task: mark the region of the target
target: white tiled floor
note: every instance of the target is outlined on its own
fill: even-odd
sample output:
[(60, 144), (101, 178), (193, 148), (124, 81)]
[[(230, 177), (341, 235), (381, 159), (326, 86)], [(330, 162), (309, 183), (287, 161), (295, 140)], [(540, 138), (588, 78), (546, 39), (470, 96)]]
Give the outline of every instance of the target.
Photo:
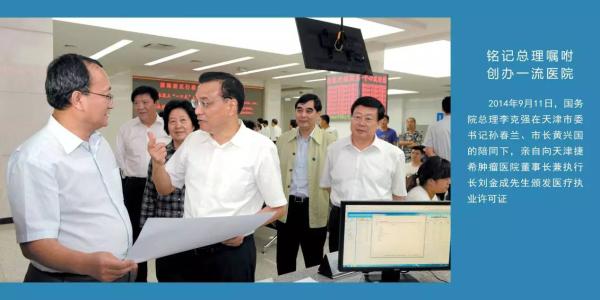
[[(14, 225), (9, 223), (8, 225), (0, 225), (0, 282), (21, 282), (24, 277), (29, 261), (24, 258), (16, 241)], [(267, 243), (271, 236), (275, 234), (275, 230), (261, 226), (255, 233), (255, 238), (257, 249), (257, 267), (255, 276), (257, 281), (268, 278), (273, 278), (277, 276), (275, 259), (276, 249), (276, 243), (266, 250), (265, 254), (262, 253), (262, 247)], [(149, 262), (149, 270), (148, 281), (152, 282), (156, 282), (154, 265), (154, 261)], [(301, 251), (299, 252), (297, 264), (299, 270), (304, 267)]]

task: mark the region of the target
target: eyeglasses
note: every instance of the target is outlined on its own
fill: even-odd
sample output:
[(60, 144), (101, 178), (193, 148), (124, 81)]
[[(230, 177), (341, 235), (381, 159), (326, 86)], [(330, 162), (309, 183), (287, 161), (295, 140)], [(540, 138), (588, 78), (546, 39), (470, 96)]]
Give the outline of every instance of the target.
[[(193, 99), (191, 101), (193, 108), (198, 108), (196, 107), (202, 106), (203, 109), (206, 109), (216, 101), (214, 101), (208, 102), (208, 101)], [(225, 100), (229, 100), (233, 98), (230, 97), (221, 97)]]
[(114, 97), (113, 95), (109, 93), (110, 94), (102, 94), (89, 91), (86, 91), (81, 93), (85, 93), (92, 94), (100, 96), (105, 97), (108, 102), (111, 103), (113, 102)]

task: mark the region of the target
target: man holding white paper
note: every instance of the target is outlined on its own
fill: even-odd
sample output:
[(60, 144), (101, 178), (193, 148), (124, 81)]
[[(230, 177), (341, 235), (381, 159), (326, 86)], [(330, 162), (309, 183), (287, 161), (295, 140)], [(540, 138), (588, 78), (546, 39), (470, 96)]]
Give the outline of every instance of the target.
[(99, 61), (76, 54), (65, 54), (54, 59), (47, 68), (45, 88), (48, 104), (54, 109), (46, 126), (17, 148), (10, 157), (7, 170), (7, 190), (16, 231), (16, 237), (24, 256), (31, 261), (25, 276), (24, 282), (62, 282), (131, 281), (138, 265), (132, 260), (124, 260), (132, 244), (132, 232), (131, 223), (125, 207), (117, 163), (108, 142), (97, 130), (108, 125), (109, 113), (114, 105), (109, 78)]
[[(230, 74), (218, 72), (210, 72), (200, 75), (198, 88), (193, 102), (200, 125), (201, 130), (190, 134), (170, 160), (165, 164), (166, 149), (164, 144), (157, 142), (153, 134), (149, 134), (148, 150), (153, 160), (153, 180), (159, 194), (169, 194), (176, 187), (186, 186), (184, 213), (185, 218), (247, 215), (272, 211), (276, 213), (265, 223), (273, 222), (284, 214), (287, 202), (281, 184), (281, 175), (276, 147), (269, 139), (242, 125), (238, 118), (244, 104), (244, 89), (240, 81)], [(185, 252), (189, 259), (189, 267), (185, 280), (194, 281), (232, 281), (236, 282), (253, 281), (256, 262), (256, 250), (252, 233), (245, 236), (240, 236), (215, 244)]]

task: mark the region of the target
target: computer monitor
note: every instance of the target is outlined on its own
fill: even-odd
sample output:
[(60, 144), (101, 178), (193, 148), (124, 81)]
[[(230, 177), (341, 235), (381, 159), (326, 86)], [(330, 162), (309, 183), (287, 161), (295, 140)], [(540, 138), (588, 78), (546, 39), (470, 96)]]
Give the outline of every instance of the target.
[(337, 51), (335, 43), (338, 37), (338, 32), (340, 32), (340, 24), (336, 24), (305, 18), (295, 18), (300, 41), (305, 68), (310, 69), (324, 70), (349, 73), (372, 75), (371, 68), (364, 40), (360, 29), (344, 26), (343, 30), (345, 38), (341, 47), (338, 43)]
[(341, 205), (339, 263), (339, 270), (344, 271), (383, 271), (383, 281), (396, 281), (405, 278), (409, 281), (414, 281), (403, 275), (406, 271), (417, 270), (450, 270), (450, 246), (451, 218), (449, 202), (428, 201), (418, 202), (390, 201), (343, 201)]

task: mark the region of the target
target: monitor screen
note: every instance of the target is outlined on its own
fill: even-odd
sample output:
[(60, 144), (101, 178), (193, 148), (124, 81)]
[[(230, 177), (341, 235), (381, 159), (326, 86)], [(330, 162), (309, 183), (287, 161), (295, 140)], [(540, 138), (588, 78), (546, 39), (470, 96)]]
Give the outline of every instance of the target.
[(417, 270), (450, 270), (450, 240), (451, 218), (449, 202), (357, 201), (348, 201), (341, 204), (339, 267), (340, 271)]
[(343, 47), (336, 48), (334, 44), (340, 31), (340, 24), (336, 24), (305, 18), (296, 18), (296, 22), (305, 66), (308, 69), (326, 70), (346, 73), (350, 73), (372, 75), (371, 68), (364, 40), (360, 29), (344, 26), (343, 29), (345, 36)]

